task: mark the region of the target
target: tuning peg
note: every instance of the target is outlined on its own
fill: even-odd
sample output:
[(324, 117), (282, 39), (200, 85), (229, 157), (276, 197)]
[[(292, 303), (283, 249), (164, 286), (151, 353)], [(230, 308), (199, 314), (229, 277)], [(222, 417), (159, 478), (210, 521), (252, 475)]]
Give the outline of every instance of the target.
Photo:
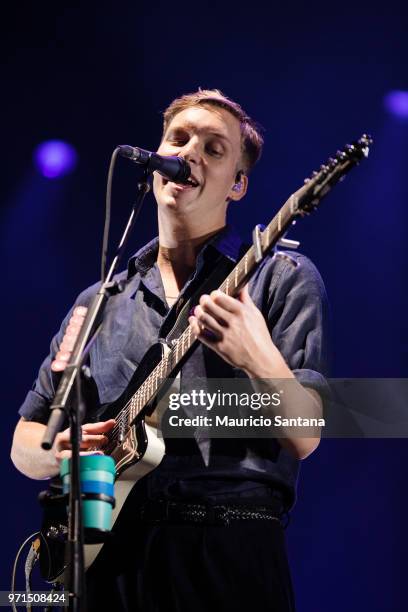
[(336, 152), (336, 156), (338, 160), (343, 160), (348, 157), (344, 150), (339, 150)]
[(358, 142), (363, 145), (367, 146), (373, 143), (373, 138), (368, 134), (364, 133)]
[(313, 171), (310, 177), (304, 179), (304, 184), (310, 183), (309, 182), (320, 174), (319, 172), (315, 171)]

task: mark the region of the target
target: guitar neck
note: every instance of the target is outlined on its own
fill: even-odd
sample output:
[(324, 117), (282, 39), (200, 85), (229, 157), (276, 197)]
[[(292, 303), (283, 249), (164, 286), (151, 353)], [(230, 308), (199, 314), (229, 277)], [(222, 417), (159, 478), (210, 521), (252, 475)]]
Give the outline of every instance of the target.
[[(337, 152), (335, 158), (329, 158), (327, 164), (320, 167), (319, 171), (314, 172), (295, 193), (291, 195), (266, 228), (259, 235), (259, 242), (256, 253), (252, 245), (218, 289), (229, 295), (235, 297), (239, 291), (248, 281), (261, 261), (274, 247), (282, 236), (288, 229), (296, 217), (303, 216), (310, 213), (317, 207), (321, 200), (337, 182), (343, 179), (346, 173), (368, 155), (369, 147), (372, 141), (369, 136), (363, 135), (359, 140)], [(149, 375), (118, 416), (121, 420), (131, 426), (142, 411), (155, 397), (165, 379), (170, 377), (196, 341), (189, 326), (173, 344), (170, 350)]]
[[(164, 379), (169, 378), (195, 342), (191, 329), (189, 326), (173, 344), (170, 350), (146, 379), (128, 403), (130, 425), (132, 424), (143, 409), (156, 395)], [(271, 251), (281, 237), (287, 230), (296, 216), (300, 214), (297, 204), (299, 195), (297, 191), (297, 196), (291, 196), (261, 234), (262, 259)], [(221, 291), (233, 297), (237, 295), (239, 291), (248, 281), (259, 264), (256, 259), (254, 246), (251, 246), (235, 267), (219, 287)]]

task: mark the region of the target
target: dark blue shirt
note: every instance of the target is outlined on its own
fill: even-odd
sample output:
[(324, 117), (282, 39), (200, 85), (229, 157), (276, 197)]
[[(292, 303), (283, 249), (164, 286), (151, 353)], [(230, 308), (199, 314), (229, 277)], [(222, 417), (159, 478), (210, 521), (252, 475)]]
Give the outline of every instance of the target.
[[(148, 477), (151, 497), (162, 495), (173, 498), (217, 500), (252, 498), (266, 498), (272, 491), (282, 493), (288, 508), (294, 503), (299, 462), (274, 439), (224, 439), (200, 440), (190, 439), (181, 441), (167, 440), (164, 460)], [(116, 276), (126, 284), (123, 292), (109, 299), (104, 317), (103, 327), (90, 351), (90, 368), (98, 389), (101, 404), (112, 402), (122, 393), (148, 348), (161, 337), (166, 337), (176, 318), (177, 305), (168, 308), (160, 273), (156, 263), (159, 242), (156, 238), (140, 250), (130, 259), (127, 270)], [(249, 283), (250, 295), (266, 319), (273, 341), (300, 382), (321, 392), (325, 390), (327, 302), (323, 283), (317, 270), (307, 258), (297, 253), (289, 254), (300, 265), (294, 266), (286, 258), (266, 256)], [(38, 377), (18, 412), (25, 419), (44, 423), (48, 421), (49, 409), (60, 375), (51, 372), (50, 365), (58, 350), (73, 309), (79, 305), (87, 306), (98, 289), (99, 282), (81, 293), (51, 343), (50, 353), (41, 366)], [(197, 259), (196, 269), (181, 292), (181, 303), (186, 300), (219, 263), (226, 258), (234, 265), (240, 256), (242, 241), (231, 227), (227, 227), (204, 246)], [(241, 371), (228, 365), (215, 352), (200, 344), (183, 368), (180, 376), (228, 378), (244, 375)], [(93, 420), (96, 416), (91, 413), (87, 420)]]

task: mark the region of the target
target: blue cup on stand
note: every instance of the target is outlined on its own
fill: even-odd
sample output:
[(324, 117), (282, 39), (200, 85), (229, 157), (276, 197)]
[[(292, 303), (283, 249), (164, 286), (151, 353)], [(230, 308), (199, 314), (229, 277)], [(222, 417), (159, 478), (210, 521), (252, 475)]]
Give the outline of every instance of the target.
[[(115, 462), (112, 457), (103, 455), (86, 455), (80, 457), (80, 478), (82, 497), (82, 514), (85, 542), (90, 543), (103, 542), (110, 533), (112, 525), (112, 511), (115, 505), (114, 490), (115, 470)], [(65, 458), (61, 461), (60, 472), (63, 485), (63, 493), (68, 495), (70, 484), (70, 459)]]

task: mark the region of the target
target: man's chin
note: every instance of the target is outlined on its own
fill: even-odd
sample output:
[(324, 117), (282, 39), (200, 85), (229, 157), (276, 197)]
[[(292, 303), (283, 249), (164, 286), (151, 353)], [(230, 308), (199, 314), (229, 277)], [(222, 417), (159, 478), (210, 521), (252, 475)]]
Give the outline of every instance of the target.
[(156, 195), (156, 199), (159, 205), (159, 206), (170, 207), (178, 208), (188, 206), (193, 203), (195, 199), (191, 191), (171, 190), (170, 192), (164, 193), (160, 195)]

